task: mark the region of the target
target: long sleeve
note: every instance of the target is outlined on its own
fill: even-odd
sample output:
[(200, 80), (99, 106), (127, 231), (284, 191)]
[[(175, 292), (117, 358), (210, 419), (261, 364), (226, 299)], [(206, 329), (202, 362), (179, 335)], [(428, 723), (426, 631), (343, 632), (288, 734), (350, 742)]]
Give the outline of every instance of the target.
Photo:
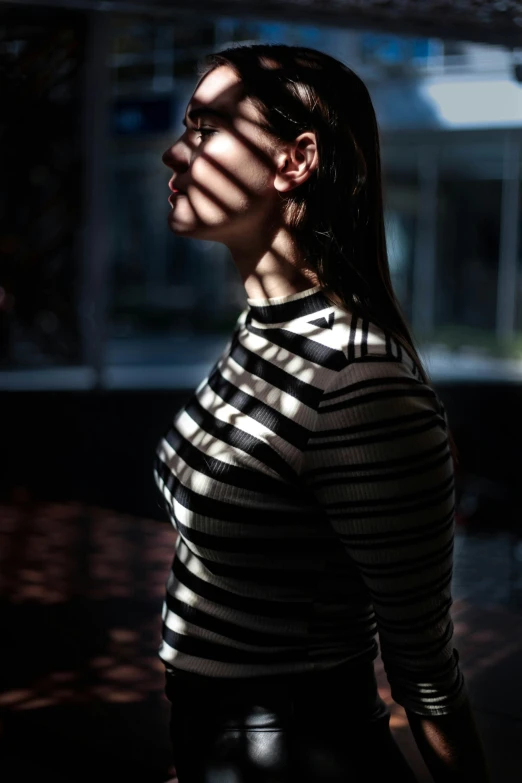
[(458, 664), (458, 653), (453, 646), (453, 623), (450, 615), (455, 505), (453, 464), (449, 448), (444, 410), (434, 390), (419, 380), (406, 364), (388, 357), (367, 355), (348, 364), (328, 386), (319, 405), (317, 423), (304, 454), (302, 477), (319, 503), (366, 585), (377, 623), (382, 658), (395, 702), (418, 714), (428, 716), (453, 713), (465, 696), (465, 683)]

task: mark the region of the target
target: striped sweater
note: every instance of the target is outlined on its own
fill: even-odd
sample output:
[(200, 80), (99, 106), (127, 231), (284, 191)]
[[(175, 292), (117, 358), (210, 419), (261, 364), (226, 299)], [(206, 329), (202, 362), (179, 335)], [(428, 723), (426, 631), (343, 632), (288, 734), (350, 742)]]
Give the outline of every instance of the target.
[(378, 652), (377, 637), (394, 701), (423, 716), (447, 714), (458, 708), (466, 693), (453, 638), (451, 582), (454, 523), (454, 475), (443, 405), (434, 390), (422, 381), (417, 365), (398, 343), (373, 324), (331, 304), (319, 286), (291, 296), (248, 301), (225, 351), (158, 444), (153, 474), (177, 533), (175, 558), (167, 582), (160, 656), (167, 666), (216, 677), (240, 677), (324, 669), (346, 661), (374, 660)]

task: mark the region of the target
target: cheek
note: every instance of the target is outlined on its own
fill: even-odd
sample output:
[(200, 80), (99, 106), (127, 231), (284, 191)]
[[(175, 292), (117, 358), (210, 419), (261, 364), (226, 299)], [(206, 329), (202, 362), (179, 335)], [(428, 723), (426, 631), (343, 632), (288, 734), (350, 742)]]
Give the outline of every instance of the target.
[(192, 164), (191, 178), (195, 186), (195, 195), (198, 199), (215, 197), (216, 203), (232, 209), (245, 208), (250, 201), (266, 191), (270, 181), (270, 171), (266, 164), (261, 161), (251, 152), (242, 145), (222, 143), (214, 143), (208, 142), (202, 156), (196, 157)]

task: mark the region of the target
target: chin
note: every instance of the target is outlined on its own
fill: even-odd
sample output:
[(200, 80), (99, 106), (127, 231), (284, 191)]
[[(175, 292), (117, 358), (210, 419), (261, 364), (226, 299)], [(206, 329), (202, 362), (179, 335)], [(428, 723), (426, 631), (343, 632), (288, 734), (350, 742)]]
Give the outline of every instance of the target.
[(171, 231), (178, 236), (216, 242), (224, 242), (223, 235), (216, 226), (196, 225), (188, 225), (176, 219), (173, 215), (169, 215), (168, 220), (168, 225)]
[(197, 231), (197, 227), (186, 224), (176, 218), (171, 212), (167, 218), (168, 226), (171, 231), (177, 235), (189, 236), (193, 236)]

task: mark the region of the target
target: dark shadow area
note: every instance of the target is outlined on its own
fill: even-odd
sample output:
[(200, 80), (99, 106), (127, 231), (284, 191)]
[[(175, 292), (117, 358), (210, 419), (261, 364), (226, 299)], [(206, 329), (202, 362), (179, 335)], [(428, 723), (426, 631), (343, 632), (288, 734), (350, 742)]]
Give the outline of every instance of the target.
[(21, 496), (16, 504), (1, 506), (2, 572), (0, 596), (3, 634), (3, 659), (0, 678), (1, 739), (0, 770), (5, 781), (52, 779), (58, 781), (123, 780), (164, 782), (169, 776), (168, 704), (163, 695), (163, 665), (157, 656), (164, 585), (176, 537), (170, 526), (77, 503), (36, 504)]
[[(0, 392), (0, 423), (3, 463), (0, 479), (0, 497), (9, 500), (17, 486), (29, 490), (34, 499), (52, 501), (74, 500), (165, 521), (165, 516), (153, 478), (153, 458), (159, 440), (169, 427), (173, 415), (190, 395), (188, 391), (173, 390), (164, 391)], [(522, 389), (517, 383), (436, 383), (436, 389), (444, 404), (460, 454), (456, 472), (460, 522), (474, 529), (489, 529), (494, 518), (493, 531), (510, 530), (518, 534), (521, 528), (522, 491), (519, 478), (522, 461)]]
[[(42, 778), (61, 781), (115, 780), (165, 782), (171, 775), (168, 724), (169, 706), (163, 695), (163, 665), (157, 656), (164, 585), (173, 554), (175, 533), (168, 524), (79, 502), (37, 502), (18, 489), (16, 502), (0, 505), (0, 601), (4, 642), (0, 686), (1, 736), (0, 772), (5, 780), (23, 782)], [(522, 680), (520, 664), (522, 649), (522, 610), (499, 604), (480, 589), (482, 580), (501, 578), (507, 555), (502, 537), (491, 532), (481, 560), (476, 557), (481, 534), (463, 532), (459, 525), (455, 566), (457, 580), (453, 613), (456, 644), (496, 781), (515, 783), (517, 772), (516, 752), (522, 736)], [(380, 659), (375, 661), (380, 693), (391, 707), (393, 732), (421, 781), (430, 781), (412, 738), (403, 708), (393, 703)]]
[[(29, 782), (44, 775), (57, 781), (123, 780), (160, 782), (169, 779), (168, 704), (163, 695), (163, 665), (157, 657), (164, 585), (173, 555), (175, 535), (158, 498), (152, 471), (154, 451), (172, 416), (188, 395), (183, 392), (23, 393), (0, 395), (3, 454), (0, 557), (3, 654), (0, 696), (3, 779)], [(522, 675), (522, 565), (520, 551), (518, 468), (520, 464), (520, 389), (514, 386), (461, 384), (438, 388), (460, 449), (458, 522), (455, 563), (455, 639), (496, 781), (516, 783), (516, 754), (522, 735)], [(391, 705), (393, 731), (422, 781), (429, 781), (401, 708), (391, 702), (382, 664), (376, 661), (381, 694)]]
[(0, 480), (0, 491), (7, 500), (15, 487), (22, 487), (39, 500), (69, 500), (97, 505), (132, 514), (167, 521), (153, 479), (153, 462), (155, 450), (161, 437), (168, 428), (172, 417), (189, 395), (184, 392), (173, 390), (164, 392), (36, 392), (0, 393), (0, 422), (5, 463)]

